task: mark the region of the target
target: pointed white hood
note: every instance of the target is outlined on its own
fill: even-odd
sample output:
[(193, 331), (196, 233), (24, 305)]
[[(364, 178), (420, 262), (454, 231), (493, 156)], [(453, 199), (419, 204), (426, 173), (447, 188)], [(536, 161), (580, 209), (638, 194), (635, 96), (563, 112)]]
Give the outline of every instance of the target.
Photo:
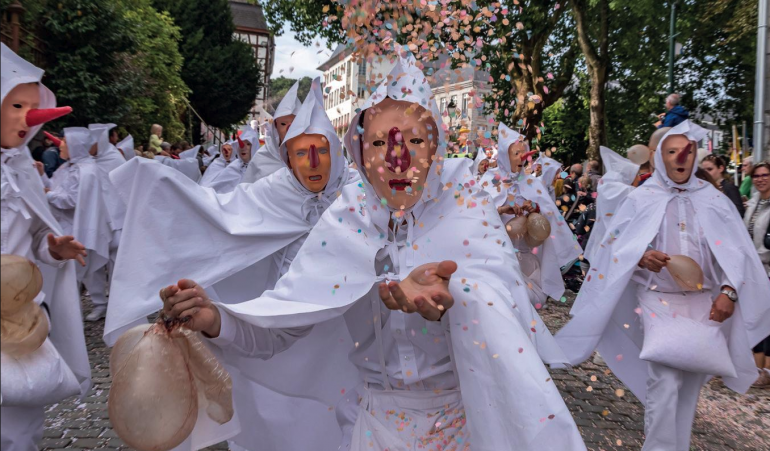
[(88, 129), (91, 130), (101, 130), (102, 132), (98, 138), (98, 155), (104, 155), (111, 149), (111, 145), (109, 141), (109, 132), (118, 125), (110, 123), (103, 124), (101, 123), (95, 123), (93, 124), (89, 124)]
[(130, 134), (123, 139), (123, 140), (118, 143), (116, 147), (121, 151), (124, 157), (127, 161), (135, 157), (136, 155), (134, 148), (134, 138)]
[(667, 175), (662, 154), (662, 149), (666, 139), (674, 135), (684, 135), (690, 140), (696, 143), (693, 152), (697, 152), (697, 143), (709, 134), (707, 130), (694, 123), (689, 120), (685, 121), (674, 127), (665, 134), (658, 144), (654, 158), (655, 167), (659, 169), (653, 172), (652, 180), (661, 185), (670, 188), (694, 190), (703, 186), (695, 176), (698, 166), (697, 160), (693, 165), (691, 175), (688, 181), (684, 184), (678, 184), (672, 181)]
[[(0, 105), (7, 95), (18, 85), (28, 83), (38, 83), (40, 90), (40, 103), (38, 108), (43, 109), (48, 108), (52, 108), (56, 106), (56, 99), (53, 93), (41, 83), (44, 71), (36, 66), (20, 57), (4, 44), (1, 45), (0, 77), (1, 75)], [(30, 140), (34, 138), (41, 128), (43, 124), (29, 128), (30, 130), (21, 146), (22, 148), (28, 144)]]
[(272, 116), (276, 118), (289, 115), (297, 115), (301, 107), (302, 103), (298, 97), (298, 90), (300, 81), (298, 80), (287, 92), (279, 104)]
[[(435, 198), (439, 195), (441, 187), (441, 176), (446, 150), (444, 124), (427, 79), (423, 73), (416, 65), (416, 61), (412, 53), (402, 52), (398, 48), (399, 55), (395, 65), (384, 81), (376, 89), (352, 119), (344, 140), (345, 146), (359, 169), (364, 167), (360, 137), (364, 130), (359, 125), (361, 114), (366, 110), (377, 105), (388, 97), (395, 100), (414, 103), (421, 106), (430, 112), (436, 124), (436, 129), (430, 132), (438, 134), (437, 141), (438, 145), (434, 159), (430, 167), (422, 195), (417, 204), (428, 202)], [(370, 198), (379, 200), (364, 172), (360, 171), (367, 188), (367, 194)]]
[(64, 129), (64, 135), (69, 153), (70, 158), (69, 161), (72, 164), (92, 158), (89, 152), (91, 148), (100, 138), (102, 133), (101, 130), (90, 130), (84, 127), (70, 127)]
[(505, 178), (509, 177), (512, 172), (508, 149), (510, 145), (519, 141), (523, 141), (528, 152), (529, 150), (529, 144), (520, 133), (511, 129), (501, 122), (498, 128), (498, 136), (499, 150), (497, 158), (498, 166), (502, 177)]

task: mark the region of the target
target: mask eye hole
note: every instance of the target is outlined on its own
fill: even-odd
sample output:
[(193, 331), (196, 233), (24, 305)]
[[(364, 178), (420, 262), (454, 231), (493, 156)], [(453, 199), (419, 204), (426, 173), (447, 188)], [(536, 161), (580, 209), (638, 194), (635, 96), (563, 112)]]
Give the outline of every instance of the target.
[(410, 138), (410, 143), (418, 145), (423, 143), (425, 141), (421, 138), (412, 138), (411, 140)]
[(375, 140), (373, 143), (374, 146), (381, 146), (385, 145), (385, 142), (382, 140)]
[(319, 150), (318, 148), (318, 153), (320, 154), (324, 154), (324, 155), (328, 153), (328, 149), (324, 148), (320, 148)]
[(22, 105), (17, 103), (18, 104), (13, 104), (13, 107), (17, 109), (21, 109), (22, 107)]

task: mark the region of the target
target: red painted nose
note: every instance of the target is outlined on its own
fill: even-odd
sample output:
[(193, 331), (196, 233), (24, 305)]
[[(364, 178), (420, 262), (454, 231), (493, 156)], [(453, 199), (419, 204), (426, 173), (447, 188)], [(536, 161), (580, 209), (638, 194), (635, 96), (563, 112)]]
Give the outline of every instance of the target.
[(26, 122), (28, 127), (33, 127), (54, 120), (72, 112), (72, 108), (68, 106), (63, 107), (44, 109), (32, 109), (27, 112), (26, 117)]
[(385, 158), (387, 165), (391, 171), (396, 172), (397, 167), (402, 174), (407, 171), (411, 162), (411, 155), (405, 143), (402, 135), (398, 127), (394, 127), (389, 131), (387, 145), (387, 152)]
[(682, 165), (686, 163), (688, 157), (691, 152), (692, 143), (688, 143), (688, 144), (677, 156), (676, 160), (677, 164)]
[(57, 147), (60, 147), (61, 143), (61, 140), (53, 135), (46, 131), (43, 131), (44, 135)]
[(315, 145), (311, 144), (309, 149), (310, 167), (313, 169), (318, 168), (320, 164), (320, 158), (317, 150)]

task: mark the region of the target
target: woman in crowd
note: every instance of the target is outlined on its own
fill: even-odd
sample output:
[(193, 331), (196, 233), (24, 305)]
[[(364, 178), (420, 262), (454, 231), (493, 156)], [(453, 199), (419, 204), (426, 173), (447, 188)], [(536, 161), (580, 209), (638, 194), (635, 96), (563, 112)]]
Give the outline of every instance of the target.
[(709, 154), (703, 160), (700, 166), (710, 174), (717, 184), (718, 188), (729, 198), (736, 207), (740, 215), (744, 216), (745, 210), (739, 189), (726, 176), (726, 163), (723, 157), (713, 154)]
[[(770, 229), (770, 163), (762, 162), (754, 166), (750, 174), (757, 192), (748, 203), (744, 221), (764, 267), (770, 278), (770, 250), (767, 246), (766, 237)], [(760, 388), (770, 388), (770, 336), (753, 348), (756, 365), (759, 369), (759, 377), (753, 386)]]

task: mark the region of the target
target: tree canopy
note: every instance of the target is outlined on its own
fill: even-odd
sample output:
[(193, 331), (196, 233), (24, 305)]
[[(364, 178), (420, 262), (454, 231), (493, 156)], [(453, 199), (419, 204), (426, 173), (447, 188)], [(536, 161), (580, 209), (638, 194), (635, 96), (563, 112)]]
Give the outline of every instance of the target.
[[(271, 80), (270, 98), (266, 101), (269, 106), (270, 112), (274, 112), (277, 107), (287, 92), (298, 80), (281, 76)], [(303, 77), (300, 81), (298, 89), (298, 97), (301, 101), (305, 98), (310, 89), (312, 83), (312, 79), (308, 77)]]

